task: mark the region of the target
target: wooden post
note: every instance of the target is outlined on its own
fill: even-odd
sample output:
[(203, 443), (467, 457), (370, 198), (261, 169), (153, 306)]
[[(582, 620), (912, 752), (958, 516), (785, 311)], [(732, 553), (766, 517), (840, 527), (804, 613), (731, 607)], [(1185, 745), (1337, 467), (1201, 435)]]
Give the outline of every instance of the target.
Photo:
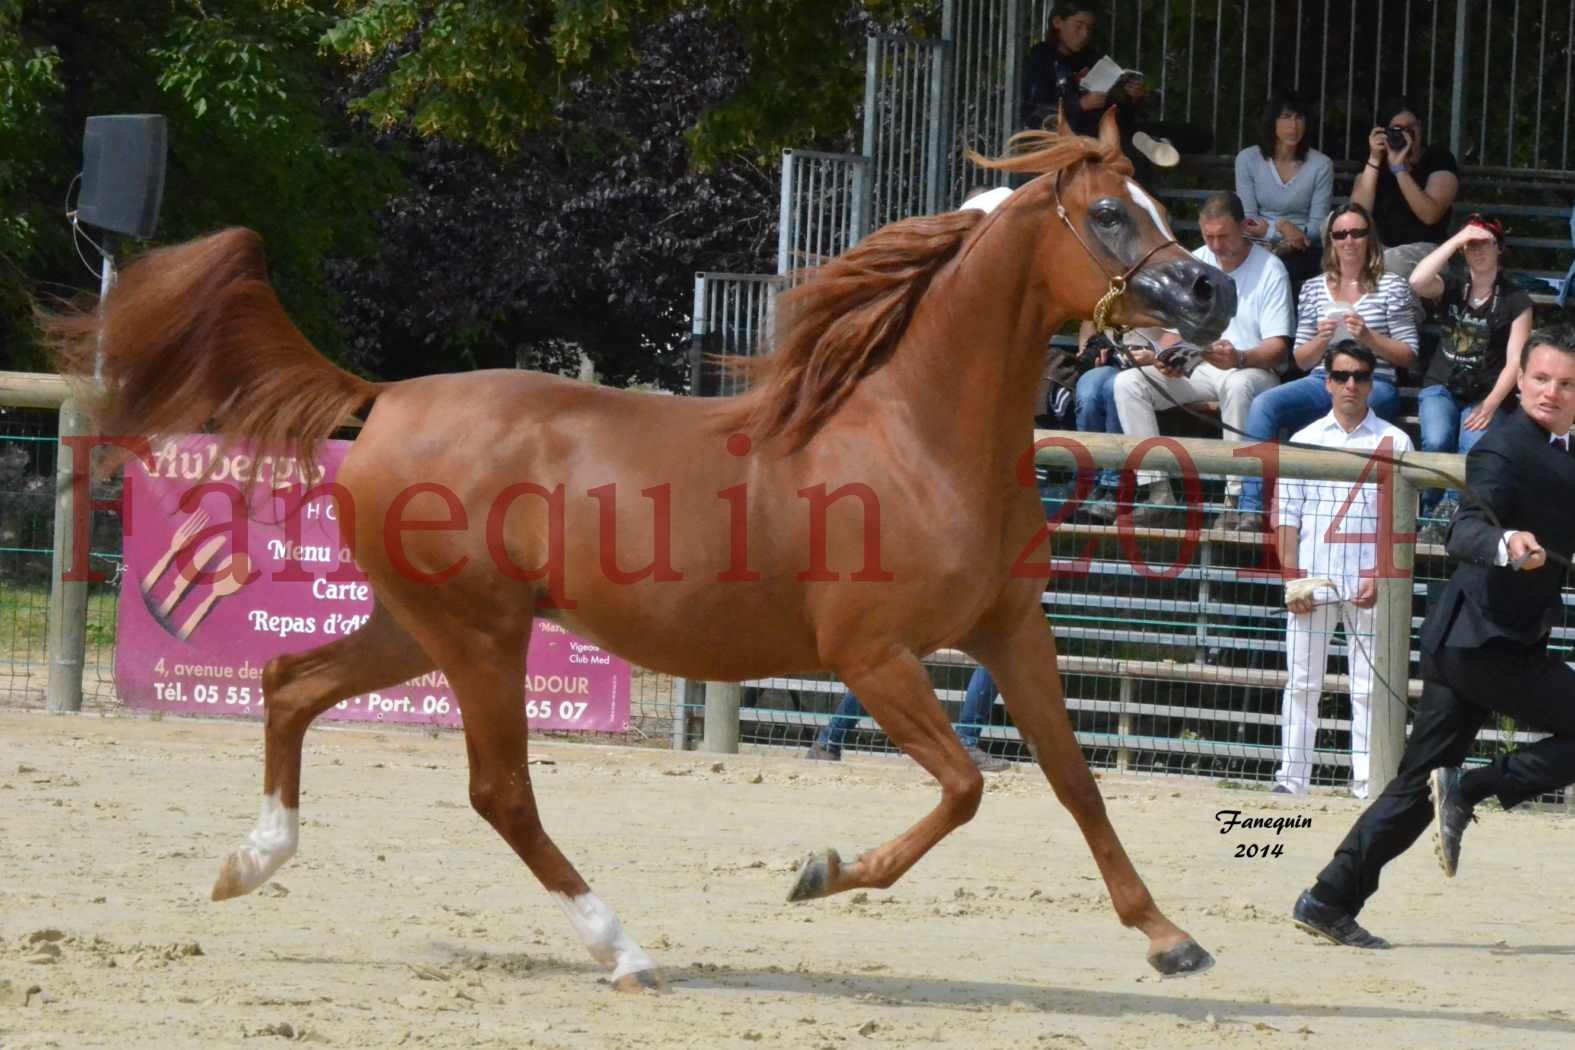
[[(89, 463), (76, 463), (73, 449), (61, 442), (57, 447), (57, 458), (52, 561), (47, 643), (47, 707), (52, 712), (80, 712), (83, 699), (82, 687), (86, 634), (87, 584), (85, 580), (67, 581), (64, 577), (77, 560), (74, 529), (76, 510), (74, 476), (76, 471), (89, 471)], [(68, 398), (59, 409), (59, 434), (61, 438), (85, 434), (89, 423), (75, 400)], [(89, 525), (85, 541), (91, 543), (91, 505), (86, 509)]]
[[(1388, 553), (1381, 549), (1375, 622), (1375, 637), (1371, 640), (1374, 670), (1370, 708), (1369, 753), (1369, 797), (1376, 797), (1397, 773), (1405, 743), (1411, 633), (1413, 576), (1417, 514), (1417, 487), (1395, 469), (1388, 485), (1379, 485), (1379, 514), (1388, 514), (1394, 540)], [(1391, 561), (1386, 568), (1382, 562), (1386, 555)]]
[(724, 753), (737, 753), (739, 749), (742, 686), (736, 683), (705, 682), (705, 716), (702, 749), (709, 752)]

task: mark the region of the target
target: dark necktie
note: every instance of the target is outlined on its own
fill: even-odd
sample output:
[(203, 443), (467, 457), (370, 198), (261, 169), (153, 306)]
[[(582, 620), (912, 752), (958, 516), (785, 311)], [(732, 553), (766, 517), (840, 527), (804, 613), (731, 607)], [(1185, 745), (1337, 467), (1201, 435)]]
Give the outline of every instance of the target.
[(1561, 435), (1554, 435), (1550, 437), (1550, 443), (1564, 451), (1569, 452), (1569, 434)]

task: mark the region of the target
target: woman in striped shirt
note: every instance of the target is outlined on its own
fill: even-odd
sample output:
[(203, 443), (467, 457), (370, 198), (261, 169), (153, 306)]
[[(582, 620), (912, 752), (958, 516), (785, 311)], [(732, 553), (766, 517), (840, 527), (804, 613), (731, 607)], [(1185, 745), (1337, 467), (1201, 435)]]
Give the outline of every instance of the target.
[[(1383, 249), (1369, 212), (1359, 204), (1347, 203), (1333, 210), (1324, 226), (1323, 278), (1308, 280), (1301, 289), (1293, 354), (1298, 368), (1311, 369), (1311, 374), (1261, 393), (1251, 404), (1245, 429), (1252, 440), (1268, 440), (1303, 427), (1331, 411), (1332, 400), (1325, 386), (1321, 360), (1331, 343), (1349, 338), (1373, 351), (1378, 363), (1369, 404), (1372, 411), (1389, 422), (1398, 408), (1396, 368), (1415, 366), (1418, 359), (1417, 303), (1408, 283), (1398, 275), (1383, 271)], [(1262, 479), (1247, 478), (1235, 516), (1239, 524), (1262, 525)]]

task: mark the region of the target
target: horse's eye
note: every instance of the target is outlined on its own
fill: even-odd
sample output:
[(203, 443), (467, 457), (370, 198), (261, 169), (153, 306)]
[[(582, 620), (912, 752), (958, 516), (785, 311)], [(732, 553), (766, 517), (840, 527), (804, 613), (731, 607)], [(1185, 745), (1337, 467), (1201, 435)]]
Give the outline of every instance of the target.
[(1095, 205), (1092, 211), (1093, 218), (1102, 228), (1111, 229), (1118, 227), (1123, 219), (1123, 212), (1119, 205), (1111, 201), (1104, 201)]

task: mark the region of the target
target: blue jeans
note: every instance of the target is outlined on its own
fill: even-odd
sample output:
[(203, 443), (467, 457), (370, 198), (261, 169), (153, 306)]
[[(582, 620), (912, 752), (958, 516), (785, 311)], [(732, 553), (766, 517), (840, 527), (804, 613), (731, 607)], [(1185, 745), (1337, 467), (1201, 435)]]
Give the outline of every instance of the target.
[[(1325, 385), (1324, 368), (1320, 365), (1308, 376), (1269, 389), (1254, 399), (1249, 410), (1245, 430), (1252, 441), (1264, 441), (1278, 438), (1283, 431), (1293, 433), (1328, 413), (1332, 407), (1332, 399)], [(1369, 402), (1371, 409), (1387, 422), (1392, 420), (1399, 406), (1397, 388), (1389, 381), (1375, 378)], [(1238, 507), (1244, 512), (1261, 513), (1263, 509), (1263, 486), (1261, 477), (1245, 477)]]
[[(1077, 381), (1075, 395), (1076, 426), (1078, 432), (1120, 434), (1122, 431), (1114, 397), (1114, 383), (1121, 370), (1111, 365), (1095, 367), (1084, 374)], [(1095, 486), (1116, 490), (1119, 483), (1119, 471), (1105, 467), (1099, 471), (1095, 480)]]
[[(959, 739), (965, 747), (978, 747), (983, 727), (989, 723), (992, 710), (999, 691), (989, 673), (982, 667), (976, 667), (968, 682), (959, 720), (954, 727)], [(846, 691), (833, 716), (821, 730), (816, 740), (821, 748), (834, 754), (840, 754), (845, 738), (865, 713), (859, 700), (852, 691)]]
[[(1422, 388), (1419, 397), (1419, 426), (1422, 451), (1467, 454), (1489, 429), (1508, 413), (1502, 404), (1487, 429), (1473, 430), (1464, 428), (1464, 422), (1481, 401), (1462, 407), (1445, 386), (1435, 385)], [(1421, 516), (1429, 516), (1443, 498), (1460, 500), (1459, 490), (1424, 489), (1422, 495)]]

